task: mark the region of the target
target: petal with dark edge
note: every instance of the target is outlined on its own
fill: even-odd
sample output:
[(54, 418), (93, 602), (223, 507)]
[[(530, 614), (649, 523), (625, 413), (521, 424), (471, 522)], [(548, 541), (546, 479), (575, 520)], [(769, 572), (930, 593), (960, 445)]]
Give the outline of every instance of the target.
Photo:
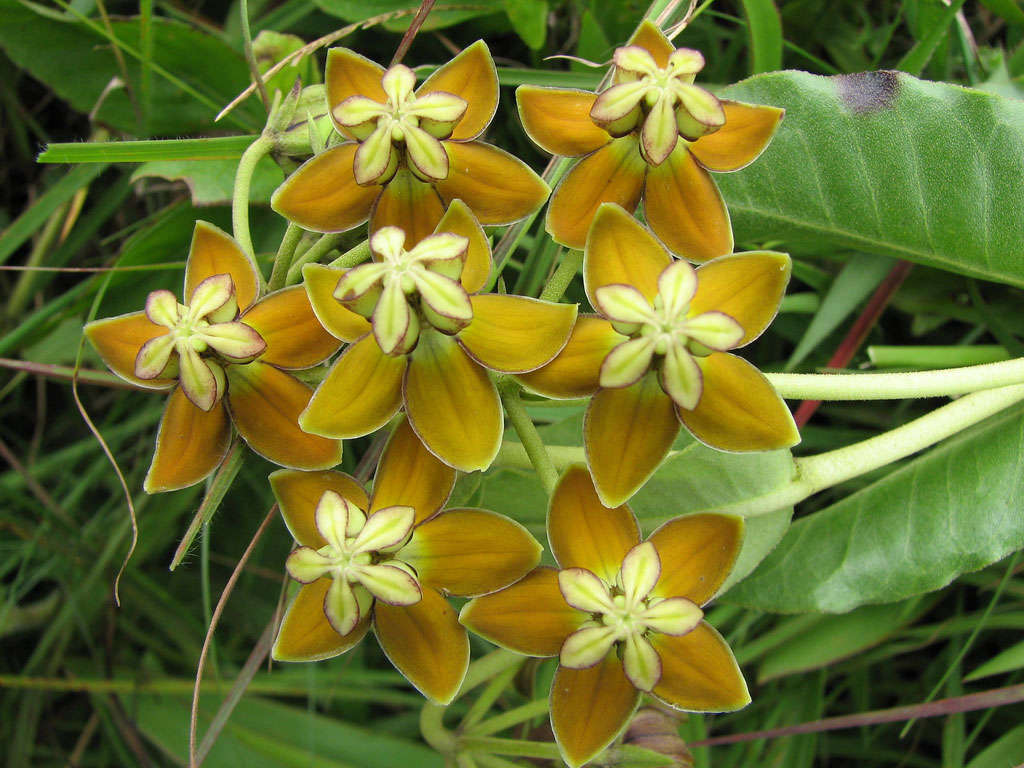
[(603, 286), (621, 284), (635, 287), (648, 301), (653, 301), (659, 290), (658, 276), (672, 263), (671, 256), (653, 236), (622, 207), (606, 203), (599, 208), (588, 236), (583, 268), (585, 288), (592, 306), (599, 307), (596, 291)]
[(145, 492), (150, 493), (174, 490), (192, 485), (202, 480), (217, 468), (228, 451), (231, 437), (230, 421), (222, 403), (207, 411), (201, 410), (188, 399), (180, 386), (171, 393), (161, 421), (152, 462), (143, 485)]
[(341, 654), (353, 647), (366, 635), (370, 625), (370, 613), (365, 614), (347, 635), (341, 636), (332, 628), (324, 612), (324, 600), (332, 581), (329, 577), (323, 577), (312, 583), (301, 587), (289, 604), (272, 650), (272, 657), (278, 661), (296, 662), (324, 660)]
[(502, 647), (530, 656), (557, 656), (566, 638), (588, 619), (587, 615), (571, 607), (566, 603), (559, 587), (557, 569), (541, 567), (533, 570), (522, 579), (506, 589), (474, 599), (465, 605), (460, 615), (460, 621), (475, 633)]
[(654, 59), (659, 68), (665, 68), (675, 48), (658, 26), (646, 18), (638, 27), (627, 44), (641, 47), (648, 51)]
[(729, 647), (717, 632), (703, 620), (693, 631), (680, 636), (653, 633), (651, 641), (662, 662), (662, 677), (652, 690), (655, 695), (671, 706), (688, 711), (705, 712), (721, 712), (737, 710), (747, 705), (751, 699), (741, 672)]
[(763, 451), (790, 447), (800, 442), (800, 436), (787, 406), (761, 372), (742, 358), (726, 353), (714, 353), (707, 357), (699, 360), (703, 375), (703, 390), (701, 398), (694, 410), (676, 409), (680, 419), (695, 437), (711, 447), (728, 451)]
[(371, 331), (370, 322), (365, 318), (353, 312), (339, 302), (333, 295), (340, 279), (346, 271), (320, 264), (311, 263), (304, 265), (302, 272), (304, 279), (304, 284), (312, 309), (321, 325), (335, 337), (345, 342), (352, 342)]
[(196, 287), (205, 279), (218, 274), (227, 274), (231, 277), (239, 310), (243, 311), (255, 301), (259, 292), (259, 277), (256, 266), (232, 237), (217, 227), (204, 221), (196, 221), (186, 267), (184, 290), (184, 299), (187, 304)]
[(578, 306), (569, 304), (558, 304), (520, 296), (486, 294), (472, 296), (473, 318), (469, 325), (459, 333), (458, 338), (468, 353), (484, 366), (496, 371), (520, 373), (533, 370), (551, 361), (564, 347), (576, 320)]
[(267, 344), (266, 349), (260, 357), (260, 361), (285, 369), (302, 369), (311, 367), (324, 361), (340, 347), (339, 341), (324, 329), (313, 310), (304, 286), (292, 286), (265, 296), (244, 314), (241, 321), (256, 330)]
[(752, 162), (761, 154), (773, 137), (786, 110), (780, 108), (722, 100), (721, 103), (725, 113), (725, 124), (717, 131), (702, 137), (690, 146), (690, 150), (701, 164), (710, 171), (726, 172), (738, 170)]
[(270, 473), (269, 480), (283, 518), (295, 541), (303, 546), (318, 549), (327, 543), (317, 529), (315, 519), (315, 511), (325, 491), (334, 491), (361, 510), (366, 510), (368, 505), (366, 492), (356, 480), (347, 474), (331, 470), (309, 472), (285, 469)]
[(636, 518), (627, 505), (609, 509), (599, 499), (589, 472), (585, 466), (577, 465), (566, 470), (552, 496), (547, 517), (548, 538), (552, 553), (562, 568), (584, 568), (608, 582), (614, 581), (625, 556), (640, 540), (640, 531)]
[(626, 676), (621, 663), (615, 653), (609, 653), (602, 662), (585, 669), (571, 669), (560, 666), (555, 674), (550, 695), (551, 725), (563, 756), (570, 768), (577, 768), (595, 757), (608, 746), (623, 729), (639, 703), (640, 694)]
[(381, 82), (385, 70), (382, 66), (346, 48), (333, 48), (328, 51), (325, 79), (328, 107), (332, 114), (335, 125), (344, 136), (351, 138), (351, 134), (334, 120), (333, 109), (351, 96), (362, 96), (384, 104), (386, 97)]
[(434, 331), (422, 333), (418, 346), (411, 355), (404, 383), (404, 396), (409, 419), (414, 430), (430, 451), (449, 465), (466, 472), (485, 469), (490, 466), (500, 446), (503, 429), (502, 411), (498, 394), (485, 369), (472, 360), (454, 339)]
[(456, 125), (451, 139), (456, 140), (472, 139), (481, 134), (494, 116), (498, 99), (498, 82), (496, 69), (488, 47), (481, 39), (464, 49), (454, 58), (431, 74), (416, 91), (417, 95), (440, 91), (453, 94), (465, 100), (468, 106), (466, 112)]
[(456, 198), (463, 200), (472, 210), (482, 225), (510, 224), (536, 211), (547, 199), (550, 191), (547, 185), (537, 174), (518, 158), (494, 146), (477, 141), (464, 143), (445, 141), (444, 145), (450, 159), (450, 169), (448, 178), (435, 184), (437, 191), (447, 203)]
[(419, 523), (435, 514), (447, 502), (455, 483), (456, 471), (442, 462), (425, 447), (405, 418), (395, 429), (381, 457), (375, 476), (370, 512), (392, 506), (409, 506), (415, 510), (415, 522)]
[(741, 517), (719, 514), (697, 514), (674, 519), (659, 527), (649, 538), (661, 558), (662, 570), (660, 578), (652, 593), (656, 597), (667, 598), (684, 597), (698, 605), (703, 605), (713, 597), (733, 567), (743, 539), (744, 523)]
[(374, 628), (383, 651), (398, 670), (426, 697), (437, 704), (447, 704), (454, 698), (465, 676), (469, 660), (469, 644), (467, 632), (458, 622), (457, 613), (435, 589), (426, 588), (420, 601), (413, 605), (401, 607), (378, 602), (374, 610)]
[(650, 227), (671, 251), (693, 261), (702, 262), (733, 252), (733, 238), (729, 214), (721, 195), (708, 172), (695, 161), (681, 140), (676, 148), (665, 162), (648, 170), (644, 191), (644, 210)]
[(363, 187), (356, 183), (353, 173), (353, 164), (357, 143), (346, 143), (329, 149), (304, 162), (274, 193), (271, 200), (272, 208), (287, 219), (306, 229), (321, 232), (343, 232), (365, 222), (381, 188), (374, 185)]
[(590, 111), (597, 97), (595, 93), (572, 89), (547, 88), (529, 85), (523, 85), (516, 89), (516, 101), (523, 126), (531, 140), (546, 151), (554, 155), (575, 156), (587, 154), (610, 142), (612, 137), (592, 121)]
[(691, 316), (710, 311), (722, 312), (736, 320), (744, 330), (744, 335), (737, 346), (742, 346), (757, 338), (768, 326), (776, 315), (791, 274), (791, 259), (786, 253), (762, 251), (738, 253), (716, 259), (699, 267), (697, 271), (698, 283), (696, 292), (690, 304), (689, 312)]
[(491, 248), (486, 235), (469, 206), (461, 200), (451, 200), (447, 210), (435, 229), (436, 233), (452, 233), (467, 238), (468, 243), (460, 280), (463, 287), (468, 293), (472, 294), (481, 289), (486, 282), (491, 270)]
[(376, 232), (386, 226), (395, 226), (401, 228), (406, 234), (404, 247), (409, 250), (422, 239), (433, 233), (444, 212), (444, 207), (440, 198), (432, 185), (422, 181), (406, 169), (400, 169), (389, 183), (383, 189), (373, 208), (371, 217), (370, 230)]
[(678, 421), (672, 418), (673, 406), (671, 398), (663, 392), (654, 374), (650, 373), (634, 385), (621, 389), (601, 389), (592, 400), (584, 420), (584, 444), (589, 465), (599, 497), (606, 506), (615, 507), (629, 499), (647, 480), (667, 454), (679, 430)]
[(539, 562), (542, 548), (524, 526), (502, 515), (481, 509), (449, 509), (415, 529), (412, 539), (397, 556), (415, 569), (422, 584), (452, 595), (471, 596), (493, 592), (519, 580)]
[(307, 406), (313, 393), (312, 389), (291, 375), (269, 365), (258, 361), (247, 365), (232, 365), (227, 367), (228, 387), (227, 402), (236, 428), (252, 449), (269, 460), (282, 466), (298, 469), (313, 470), (327, 469), (340, 463), (343, 448), (340, 441), (307, 433), (299, 427), (298, 417)]
[(168, 333), (168, 329), (149, 320), (145, 313), (140, 311), (92, 322), (86, 325), (84, 331), (86, 336), (108, 367), (121, 378), (142, 388), (157, 390), (164, 390), (172, 387), (176, 384), (173, 379), (140, 379), (135, 374), (135, 366), (139, 351), (147, 342), (157, 337)]
[(358, 437), (372, 432), (387, 423), (398, 410), (402, 401), (401, 386), (407, 363), (406, 356), (390, 357), (382, 352), (372, 334), (368, 334), (345, 350), (316, 391), (298, 421), (303, 430), (316, 434), (338, 438)]
[(595, 214), (602, 203), (616, 203), (631, 213), (636, 210), (641, 198), (647, 166), (640, 154), (635, 136), (627, 136), (615, 140), (586, 156), (566, 174), (553, 192), (546, 219), (546, 229), (557, 242), (572, 248), (583, 248)]
[(595, 393), (599, 386), (599, 376), (602, 363), (611, 350), (627, 338), (614, 330), (610, 322), (603, 318), (593, 315), (579, 316), (565, 346), (551, 362), (534, 371), (517, 375), (517, 379), (529, 389), (547, 397), (565, 399), (586, 397)]

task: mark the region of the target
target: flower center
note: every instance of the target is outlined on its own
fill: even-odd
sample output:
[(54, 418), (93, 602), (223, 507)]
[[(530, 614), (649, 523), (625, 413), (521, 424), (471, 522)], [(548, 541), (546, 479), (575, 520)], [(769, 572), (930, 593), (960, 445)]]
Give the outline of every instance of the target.
[(370, 247), (379, 260), (353, 268), (342, 277), (334, 293), (335, 298), (352, 310), (371, 320), (375, 337), (382, 351), (390, 355), (405, 355), (412, 351), (418, 341), (421, 327), (425, 323), (448, 335), (456, 334), (472, 320), (473, 314), (468, 294), (460, 283), (469, 239), (450, 233), (439, 233), (426, 237), (409, 250), (405, 249), (405, 232), (397, 227), (382, 227), (371, 236)]
[(415, 76), (410, 68), (396, 64), (384, 73), (381, 83), (386, 98), (383, 103), (361, 96), (351, 96), (334, 108), (335, 119), (361, 142), (354, 159), (354, 175), (358, 184), (387, 184), (400, 167), (407, 167), (422, 180), (430, 182), (445, 180), (449, 174), (448, 155), (440, 141), (450, 137), (455, 127), (467, 109), (466, 101), (451, 93), (433, 92), (419, 96), (414, 92)]
[(142, 379), (178, 378), (185, 394), (195, 405), (209, 411), (224, 394), (226, 383), (223, 364), (251, 362), (264, 352), (266, 344), (258, 332), (244, 323), (235, 320), (238, 310), (233, 282), (229, 274), (218, 274), (203, 280), (193, 292), (188, 305), (179, 304), (173, 294), (165, 290), (153, 291), (147, 298), (145, 313), (150, 321), (169, 330), (146, 342), (140, 349), (135, 361), (135, 375)]
[(395, 555), (410, 538), (415, 520), (413, 507), (394, 506), (381, 509), (368, 516), (360, 509), (334, 491), (325, 491), (315, 510), (316, 529), (326, 544), (316, 549), (304, 546), (297, 549), (287, 558), (286, 567), (291, 577), (306, 584), (324, 577), (332, 579), (324, 604), (325, 613), (332, 627), (341, 635), (347, 635), (369, 612), (376, 598), (392, 605), (410, 605), (420, 601), (422, 592), (414, 569)]

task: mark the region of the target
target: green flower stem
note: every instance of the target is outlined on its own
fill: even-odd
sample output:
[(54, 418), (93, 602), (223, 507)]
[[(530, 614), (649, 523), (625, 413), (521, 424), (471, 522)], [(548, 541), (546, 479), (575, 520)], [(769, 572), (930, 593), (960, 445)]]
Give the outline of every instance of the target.
[(525, 721), (547, 714), (549, 710), (549, 699), (545, 696), (485, 720), (465, 729), (466, 735), (479, 736), (488, 736), (500, 732)]
[(490, 710), (494, 703), (511, 682), (519, 670), (519, 665), (512, 665), (492, 677), (473, 703), (463, 718), (459, 727), (461, 731), (471, 731), (475, 725), (479, 723)]
[(769, 380), (782, 397), (787, 399), (848, 400), (894, 399), (959, 395), (1024, 383), (1024, 357), (1011, 360), (961, 368), (901, 373), (841, 374), (766, 374)]
[(571, 249), (566, 252), (561, 262), (543, 290), (539, 298), (543, 300), (555, 302), (560, 300), (578, 272), (583, 261), (583, 254), (581, 250)]
[(881, 368), (937, 369), (979, 365), (1009, 360), (1011, 356), (1004, 347), (999, 345), (911, 346), (888, 346), (881, 345), (867, 347), (867, 355), (874, 366)]
[(332, 261), (329, 266), (341, 268), (351, 268), (367, 260), (371, 257), (371, 252), (368, 239), (361, 242)]
[[(504, 441), (495, 460), (495, 466), (498, 467), (527, 470), (533, 468), (530, 457), (524, 444), (518, 442)], [(547, 453), (557, 471), (563, 469), (571, 464), (586, 462), (584, 448), (577, 446), (544, 446)], [(676, 452), (670, 452), (670, 457)]]
[(810, 457), (794, 459), (795, 469), (793, 480), (787, 485), (769, 494), (722, 507), (716, 511), (750, 516), (767, 513), (791, 506), (820, 491), (912, 455), (970, 427), (1024, 399), (1024, 384), (972, 393), (952, 402), (900, 427), (846, 447)]
[(234, 236), (245, 253), (255, 260), (255, 254), (249, 226), (249, 204), (251, 181), (257, 165), (262, 158), (270, 153), (274, 144), (273, 138), (264, 133), (247, 148), (240, 158), (235, 178), (232, 202), (232, 224)]
[(288, 271), (285, 285), (293, 285), (302, 281), (302, 267), (308, 263), (320, 261), (335, 248), (342, 238), (342, 234), (324, 234), (310, 247), (300, 255), (295, 258)]
[(285, 287), (286, 278), (297, 248), (303, 236), (303, 229), (295, 224), (289, 223), (274, 260), (271, 276), (268, 285), (269, 291), (275, 291)]
[(519, 387), (515, 382), (508, 380), (501, 386), (501, 399), (507, 414), (522, 443), (523, 448), (537, 474), (546, 494), (550, 497), (557, 484), (559, 474), (532, 420), (519, 397)]
[(266, 86), (259, 70), (253, 50), (248, 8), (248, 0), (240, 0), (240, 9), (241, 29), (243, 36), (243, 47), (245, 58), (265, 109), (269, 112), (271, 104)]

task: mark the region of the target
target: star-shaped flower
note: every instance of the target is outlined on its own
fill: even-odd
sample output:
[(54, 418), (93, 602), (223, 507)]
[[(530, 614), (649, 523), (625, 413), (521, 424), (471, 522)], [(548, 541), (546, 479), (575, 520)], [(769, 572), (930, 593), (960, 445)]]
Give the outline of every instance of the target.
[(86, 335), (111, 370), (128, 381), (148, 389), (170, 391), (170, 398), (162, 419), (152, 464), (143, 486), (148, 493), (171, 490), (198, 483), (220, 464), (229, 447), (232, 423), (253, 450), (280, 465), (304, 469), (322, 469), (339, 463), (342, 445), (337, 440), (306, 434), (296, 423), (313, 390), (286, 371), (314, 367), (332, 354), (340, 344), (320, 326), (301, 285), (258, 298), (260, 282), (256, 267), (229, 235), (201, 220), (196, 225), (186, 266), (183, 305), (166, 289), (150, 293), (145, 310), (90, 323), (85, 328)]
[(504, 423), (498, 393), (487, 371), (520, 372), (533, 370), (551, 360), (564, 345), (576, 319), (577, 306), (508, 295), (477, 294), (489, 275), (491, 260), (488, 240), (466, 205), (454, 200), (434, 233), (412, 247), (399, 229), (389, 227), (375, 232), (370, 241), (376, 261), (345, 271), (320, 265), (307, 265), (303, 273), (313, 307), (325, 328), (344, 341), (354, 342), (339, 358), (300, 419), (303, 428), (315, 434), (339, 438), (365, 435), (383, 426), (404, 404), (411, 424), (429, 449), (446, 463), (465, 472), (488, 468), (500, 446)]
[(603, 204), (595, 217), (584, 255), (584, 280), (588, 298), (601, 315), (580, 317), (565, 348), (550, 364), (518, 377), (529, 388), (553, 399), (593, 396), (585, 417), (584, 440), (588, 463), (603, 501), (612, 506), (623, 502), (639, 489), (666, 455), (678, 433), (680, 421), (698, 439), (715, 448), (731, 451), (756, 451), (786, 448), (799, 442), (799, 434), (787, 407), (766, 379), (753, 365), (726, 351), (748, 344), (760, 335), (775, 316), (789, 278), (791, 261), (786, 254), (765, 251), (733, 254), (710, 261), (695, 270), (686, 262), (675, 260), (653, 236), (618, 205)]
[(614, 52), (614, 85), (601, 93), (523, 85), (515, 92), (522, 122), (532, 140), (552, 155), (586, 156), (570, 170), (553, 193), (547, 215), (547, 229), (555, 240), (572, 248), (582, 248), (597, 208), (604, 202), (616, 202), (632, 213), (643, 199), (645, 216), (654, 233), (674, 252), (698, 262), (733, 252), (733, 239), (728, 211), (709, 172), (737, 171), (757, 158), (771, 139), (785, 110), (721, 100), (692, 83), (705, 61), (699, 51), (676, 49), (653, 23), (644, 21), (627, 45)]
[(626, 505), (610, 509), (601, 504), (585, 466), (569, 468), (553, 494), (547, 520), (548, 539), (559, 568), (539, 567), (515, 584), (499, 592), (474, 599), (463, 608), (459, 620), (472, 631), (507, 649), (533, 656), (559, 656), (559, 666), (551, 686), (550, 709), (552, 727), (566, 763), (576, 767), (592, 759), (613, 741), (630, 719), (643, 692), (650, 693), (674, 708), (703, 712), (732, 711), (751, 701), (743, 677), (729, 648), (719, 634), (703, 620), (702, 608), (717, 592), (735, 563), (743, 532), (742, 518), (711, 513), (674, 518), (641, 543), (638, 521)]
[(398, 426), (381, 459), (370, 498), (352, 477), (335, 471), (308, 473), (283, 470), (271, 474), (271, 483), (287, 526), (300, 546), (289, 557), (285, 566), (292, 577), (304, 584), (289, 604), (273, 649), (274, 658), (283, 661), (311, 661), (329, 658), (349, 650), (365, 636), (371, 624), (387, 657), (425, 696), (438, 703), (448, 703), (460, 688), (469, 659), (468, 637), (445, 595), (472, 596), (488, 593), (514, 583), (538, 563), (541, 548), (524, 527), (506, 517), (482, 509), (442, 509), (455, 483), (455, 471), (438, 460), (422, 446), (406, 421)]
[(411, 245), (432, 232), (452, 199), (465, 199), (483, 224), (509, 224), (533, 212), (548, 198), (548, 186), (520, 160), (495, 147), (477, 140), (495, 114), (498, 95), (497, 73), (486, 44), (479, 40), (432, 74), (416, 90), (414, 73), (402, 64), (386, 69), (350, 50), (338, 47), (329, 51), (326, 75), (328, 106), (337, 131), (348, 140), (313, 157), (288, 178), (273, 196), (272, 207), (283, 216), (309, 230), (340, 233), (370, 218), (370, 232), (389, 225), (404, 229)]

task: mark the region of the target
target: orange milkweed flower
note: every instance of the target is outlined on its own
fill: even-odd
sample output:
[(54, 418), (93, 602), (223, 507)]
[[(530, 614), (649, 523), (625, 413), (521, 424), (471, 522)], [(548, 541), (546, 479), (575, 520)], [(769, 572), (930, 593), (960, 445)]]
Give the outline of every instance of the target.
[(539, 567), (507, 589), (469, 601), (459, 616), (467, 628), (500, 646), (531, 656), (559, 656), (559, 665), (550, 690), (551, 727), (567, 764), (581, 766), (606, 748), (626, 726), (645, 691), (671, 706), (688, 711), (719, 712), (739, 709), (751, 701), (743, 677), (725, 640), (703, 620), (702, 607), (716, 594), (736, 561), (744, 529), (742, 517), (714, 514), (690, 515), (668, 521), (642, 543), (637, 519), (626, 505), (610, 508), (601, 503), (585, 466), (568, 468), (552, 496), (547, 521), (548, 541), (559, 567)]
[(197, 221), (185, 270), (183, 305), (166, 289), (150, 293), (145, 310), (89, 323), (84, 332), (107, 365), (120, 377), (143, 388), (171, 392), (160, 425), (154, 456), (143, 486), (148, 493), (173, 490), (200, 482), (220, 464), (229, 449), (232, 423), (251, 448), (276, 464), (303, 469), (321, 469), (336, 465), (341, 459), (341, 442), (304, 433), (296, 422), (313, 391), (287, 371), (313, 367), (329, 357), (341, 345), (319, 323), (301, 286), (287, 288), (259, 298), (260, 279), (255, 265), (230, 236), (209, 223)]

